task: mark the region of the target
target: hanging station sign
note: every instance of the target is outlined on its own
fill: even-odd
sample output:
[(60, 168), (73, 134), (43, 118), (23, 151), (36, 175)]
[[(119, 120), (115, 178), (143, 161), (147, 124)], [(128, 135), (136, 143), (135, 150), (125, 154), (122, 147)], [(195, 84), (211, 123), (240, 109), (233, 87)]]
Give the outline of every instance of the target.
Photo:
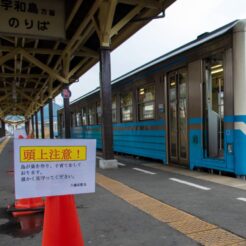
[(15, 34), (36, 36), (41, 38), (45, 37), (48, 38), (52, 38), (65, 39), (65, 0), (0, 0), (0, 33), (5, 34), (15, 35)]

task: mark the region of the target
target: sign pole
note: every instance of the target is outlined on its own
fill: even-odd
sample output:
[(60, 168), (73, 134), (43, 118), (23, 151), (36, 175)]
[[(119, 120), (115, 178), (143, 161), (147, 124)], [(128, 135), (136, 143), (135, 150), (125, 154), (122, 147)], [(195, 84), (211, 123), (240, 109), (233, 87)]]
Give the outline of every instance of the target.
[(71, 138), (71, 117), (70, 112), (69, 99), (71, 95), (71, 93), (67, 85), (63, 90), (62, 93), (63, 100), (64, 106), (64, 114), (65, 120), (64, 118), (65, 124), (65, 138)]

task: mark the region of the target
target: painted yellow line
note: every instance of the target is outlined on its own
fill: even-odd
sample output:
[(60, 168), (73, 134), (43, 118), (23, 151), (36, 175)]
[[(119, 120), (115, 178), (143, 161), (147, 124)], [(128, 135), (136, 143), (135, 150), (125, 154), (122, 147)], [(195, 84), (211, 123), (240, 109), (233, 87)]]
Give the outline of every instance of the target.
[(217, 226), (210, 223), (204, 221), (192, 215), (164, 203), (145, 194), (131, 188), (118, 181), (112, 179), (98, 173), (97, 174), (96, 179), (98, 184), (112, 193), (117, 196), (121, 198), (130, 204), (160, 221), (166, 223), (171, 227), (197, 242), (203, 245), (215, 246), (234, 245), (242, 245), (246, 244), (246, 240), (245, 239), (225, 230), (222, 229)]
[(3, 150), (8, 143), (10, 139), (9, 137), (5, 138), (4, 140), (0, 145), (0, 154), (1, 154)]

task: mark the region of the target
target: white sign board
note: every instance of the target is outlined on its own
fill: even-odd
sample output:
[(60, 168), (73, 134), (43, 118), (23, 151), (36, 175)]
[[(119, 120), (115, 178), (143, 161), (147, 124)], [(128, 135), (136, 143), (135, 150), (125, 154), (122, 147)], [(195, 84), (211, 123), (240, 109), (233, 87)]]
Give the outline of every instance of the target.
[(87, 193), (95, 192), (95, 168), (96, 146), (96, 140), (68, 139), (20, 139), (18, 140), (14, 140), (14, 154), (15, 176), (15, 195), (16, 199), (50, 196)]
[(6, 0), (0, 0), (0, 33), (14, 34), (29, 35), (40, 37), (55, 38), (61, 39), (65, 39), (65, 11), (64, 0)]

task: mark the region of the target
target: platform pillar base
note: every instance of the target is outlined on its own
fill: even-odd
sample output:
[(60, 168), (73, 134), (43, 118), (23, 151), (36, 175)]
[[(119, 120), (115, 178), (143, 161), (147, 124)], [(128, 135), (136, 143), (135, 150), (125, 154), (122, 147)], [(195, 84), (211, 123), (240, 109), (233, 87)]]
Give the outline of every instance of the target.
[(116, 159), (106, 160), (102, 159), (100, 160), (99, 161), (99, 167), (102, 169), (107, 169), (118, 168), (118, 161)]

